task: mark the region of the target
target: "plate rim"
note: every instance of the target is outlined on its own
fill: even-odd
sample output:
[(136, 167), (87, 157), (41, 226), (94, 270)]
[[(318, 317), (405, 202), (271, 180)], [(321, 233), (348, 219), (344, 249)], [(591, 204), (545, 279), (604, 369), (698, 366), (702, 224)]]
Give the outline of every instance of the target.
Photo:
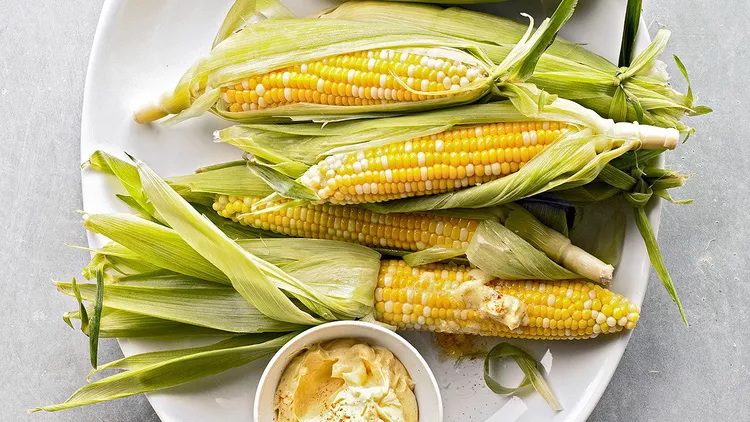
[[(97, 25), (88, 61), (83, 92), (80, 147), (81, 162), (85, 162), (89, 157), (84, 156), (85, 152), (91, 150), (91, 146), (96, 145), (96, 141), (90, 138), (89, 134), (90, 119), (88, 110), (93, 102), (95, 95), (92, 87), (91, 76), (96, 65), (105, 51), (102, 45), (105, 34), (113, 22), (119, 6), (123, 4), (125, 0), (104, 0)], [(576, 415), (570, 415), (577, 421), (586, 421), (598, 404), (606, 389), (609, 385), (629, 344), (633, 331), (629, 331), (620, 353), (603, 367), (604, 373), (598, 377), (601, 382), (597, 384)], [(652, 227), (655, 236), (658, 236), (663, 203), (662, 199), (655, 196), (653, 201), (647, 207), (647, 215)], [(160, 420), (167, 421), (172, 419), (167, 408), (160, 405), (154, 405), (149, 393), (144, 393), (153, 409)], [(85, 194), (85, 181), (87, 177), (86, 170), (81, 169), (81, 190), (83, 210), (91, 209), (91, 202)], [(639, 27), (639, 38), (645, 33), (646, 46), (651, 40), (644, 17), (641, 16)], [(650, 281), (652, 268), (649, 262), (643, 294), (638, 295), (637, 299), (642, 304)], [(643, 41), (638, 40), (636, 51), (641, 51), (645, 46)], [(660, 155), (658, 161), (659, 166), (664, 166), (664, 156)], [(121, 340), (117, 339), (119, 347), (125, 353)], [(92, 239), (89, 233), (88, 239), (89, 247)]]

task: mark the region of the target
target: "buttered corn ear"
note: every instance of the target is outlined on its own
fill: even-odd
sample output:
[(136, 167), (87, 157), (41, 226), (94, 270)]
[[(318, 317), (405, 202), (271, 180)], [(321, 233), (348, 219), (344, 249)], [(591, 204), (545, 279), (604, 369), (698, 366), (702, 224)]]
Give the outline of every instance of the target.
[(498, 123), (463, 127), (416, 139), (392, 143), (359, 151), (331, 155), (309, 169), (299, 180), (316, 192), (321, 200), (336, 204), (353, 204), (379, 202), (410, 197), (442, 193), (487, 182), (516, 172), (569, 129), (565, 123), (542, 121)]
[(265, 74), (243, 79), (221, 89), (223, 104), (219, 104), (232, 114), (304, 103), (337, 106), (357, 106), (421, 101), (450, 96), (451, 92), (467, 86), (478, 79), (487, 79), (487, 72), (478, 66), (448, 58), (388, 49), (357, 52), (335, 56), (287, 67)]
[(560, 281), (512, 281), (492, 279), (479, 270), (464, 267), (435, 264), (412, 268), (400, 260), (382, 261), (375, 297), (376, 318), (382, 322), (396, 326), (400, 329), (532, 339), (584, 339), (635, 328), (641, 309), (627, 299), (595, 284), (582, 280)]
[[(213, 209), (220, 215), (245, 225), (289, 236), (344, 241), (356, 243), (372, 247), (379, 247), (411, 251), (417, 251), (436, 246), (441, 246), (457, 249), (467, 249), (480, 220), (420, 214), (379, 214), (361, 208), (330, 205), (306, 205), (287, 208), (282, 210), (250, 215), (251, 205), (263, 198), (219, 195), (213, 205)], [(273, 203), (260, 205), (259, 209), (277, 205), (287, 200), (282, 200)]]

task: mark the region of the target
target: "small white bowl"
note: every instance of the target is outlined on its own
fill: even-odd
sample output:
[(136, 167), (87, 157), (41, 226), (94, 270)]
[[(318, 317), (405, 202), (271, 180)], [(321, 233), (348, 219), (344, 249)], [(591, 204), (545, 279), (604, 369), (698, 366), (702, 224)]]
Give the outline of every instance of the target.
[(254, 420), (258, 422), (268, 422), (275, 421), (274, 399), (277, 387), (283, 372), (292, 359), (307, 346), (326, 341), (343, 338), (355, 338), (372, 345), (384, 347), (389, 350), (402, 362), (415, 384), (414, 392), (417, 400), (419, 415), (419, 422), (443, 422), (442, 400), (436, 379), (424, 359), (412, 345), (396, 333), (375, 324), (356, 321), (339, 321), (324, 324), (310, 329), (298, 335), (281, 348), (273, 357), (262, 374), (256, 393), (254, 407)]

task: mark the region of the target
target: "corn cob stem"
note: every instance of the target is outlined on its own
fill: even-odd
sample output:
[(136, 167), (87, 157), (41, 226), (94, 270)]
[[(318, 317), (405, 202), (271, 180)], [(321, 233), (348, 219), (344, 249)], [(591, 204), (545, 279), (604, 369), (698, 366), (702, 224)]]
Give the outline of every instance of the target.
[(399, 260), (382, 261), (375, 297), (375, 315), (377, 320), (395, 326), (400, 329), (532, 339), (584, 339), (635, 328), (641, 309), (627, 299), (595, 284), (583, 280), (555, 281), (507, 280), (491, 279), (481, 271), (460, 266), (432, 265), (412, 268)]
[(614, 267), (605, 263), (577, 246), (572, 244), (570, 239), (562, 234), (544, 225), (527, 211), (516, 205), (508, 205), (513, 209), (504, 222), (505, 226), (538, 249), (543, 251), (556, 262), (587, 279), (597, 281), (606, 286), (610, 284), (613, 276)]

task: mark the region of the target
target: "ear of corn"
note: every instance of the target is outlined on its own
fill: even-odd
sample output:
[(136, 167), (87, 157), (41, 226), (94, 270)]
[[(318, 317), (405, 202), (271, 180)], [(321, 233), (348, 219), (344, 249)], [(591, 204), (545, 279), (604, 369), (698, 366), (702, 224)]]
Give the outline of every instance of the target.
[[(679, 131), (634, 123), (616, 123), (570, 101), (555, 99), (528, 118), (511, 101), (467, 106), (445, 111), (433, 111), (414, 115), (359, 122), (332, 123), (321, 128), (310, 125), (246, 125), (217, 132), (217, 138), (238, 146), (272, 165), (265, 171), (273, 171), (273, 165), (312, 164), (298, 180), (306, 195), (296, 197), (293, 191), (279, 191), (280, 196), (310, 201), (310, 197), (317, 195), (318, 201), (339, 204), (372, 203), (451, 192), (463, 189), (476, 191), (479, 185), (508, 178), (506, 192), (515, 196), (511, 201), (541, 192), (531, 188), (548, 190), (559, 186), (546, 183), (564, 177), (556, 182), (581, 185), (591, 181), (608, 161), (634, 149), (672, 149), (679, 140)], [(457, 202), (446, 208), (477, 208), (474, 204)], [(531, 98), (536, 105), (543, 101), (543, 93), (537, 91)], [(496, 198), (496, 202), (482, 206), (486, 207), (510, 201), (505, 198)], [(536, 170), (523, 169), (532, 162)]]
[(537, 122), (505, 123), (463, 127), (420, 138), (387, 144), (381, 147), (367, 148), (359, 151), (332, 155), (309, 169), (301, 178), (301, 182), (317, 192), (322, 201), (341, 204), (371, 203), (446, 192), (480, 184), (517, 172), (547, 146), (556, 140), (567, 130), (567, 126), (558, 122)]
[(438, 265), (411, 268), (402, 261), (392, 260), (383, 262), (375, 295), (376, 319), (403, 329), (425, 330), (437, 332), (486, 335), (530, 339), (583, 339), (634, 328), (639, 318), (640, 308), (622, 296), (587, 281), (577, 280), (546, 282), (523, 280), (514, 281), (490, 280), (480, 271), (464, 267), (453, 267)]
[[(677, 128), (685, 132), (690, 129), (679, 121), (686, 114), (693, 115), (711, 112), (709, 108), (696, 106), (691, 92), (685, 95), (674, 90), (670, 85), (662, 62), (656, 59), (666, 46), (670, 31), (661, 28), (651, 47), (639, 55), (630, 68), (620, 69), (614, 64), (577, 44), (557, 37), (548, 50), (541, 56), (530, 82), (549, 92), (578, 102), (604, 116), (620, 121), (639, 121), (648, 124)], [(527, 28), (509, 19), (474, 11), (457, 8), (444, 9), (438, 6), (370, 1), (350, 1), (321, 14), (321, 18), (361, 20), (371, 22), (397, 22), (472, 40), (495, 62), (499, 63), (510, 53), (506, 43), (513, 43)]]
[(498, 90), (497, 86), (518, 81), (494, 80), (502, 74), (516, 75), (512, 69), (531, 67), (554, 35), (569, 17), (575, 5), (575, 0), (565, 0), (551, 20), (544, 21), (536, 33), (528, 32), (514, 42), (515, 46), (503, 62), (493, 63), (468, 40), (400, 24), (364, 25), (360, 22), (340, 19), (273, 19), (254, 23), (231, 35), (214, 47), (209, 55), (191, 68), (183, 77), (173, 93), (164, 97), (158, 105), (149, 106), (136, 112), (135, 119), (143, 124), (174, 113), (181, 115), (169, 120), (173, 123), (199, 114), (210, 109), (226, 119), (237, 121), (287, 121), (289, 117), (306, 120), (332, 120), (411, 112), (473, 102)]
[[(365, 209), (360, 208), (324, 205), (303, 205), (272, 212), (250, 215), (252, 205), (263, 198), (257, 197), (243, 197), (219, 195), (213, 207), (219, 215), (229, 218), (242, 224), (288, 236), (345, 241), (357, 243), (368, 246), (410, 251), (417, 251), (436, 246), (441, 246), (461, 250), (466, 249), (480, 220), (419, 214), (409, 215), (391, 215), (377, 214)], [(277, 205), (272, 202), (269, 206)]]

